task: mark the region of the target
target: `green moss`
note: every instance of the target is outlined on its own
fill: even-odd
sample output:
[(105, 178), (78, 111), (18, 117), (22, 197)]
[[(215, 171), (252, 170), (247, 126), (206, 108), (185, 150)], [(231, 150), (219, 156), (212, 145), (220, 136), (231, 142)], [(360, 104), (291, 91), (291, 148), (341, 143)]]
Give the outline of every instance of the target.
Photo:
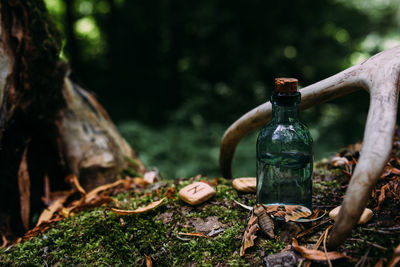
[[(52, 265), (56, 264), (60, 266), (71, 265), (131, 265), (136, 266), (142, 263), (145, 254), (151, 256), (155, 263), (160, 263), (164, 266), (181, 266), (191, 262), (195, 262), (203, 266), (213, 266), (218, 263), (224, 263), (231, 266), (248, 266), (247, 260), (239, 256), (242, 233), (247, 223), (249, 212), (233, 203), (233, 199), (248, 204), (248, 198), (254, 203), (254, 195), (240, 195), (230, 186), (231, 182), (224, 179), (218, 179), (219, 184), (216, 188), (217, 194), (210, 201), (198, 206), (190, 206), (180, 200), (168, 200), (161, 206), (154, 210), (144, 214), (125, 216), (119, 216), (109, 211), (107, 207), (101, 207), (91, 210), (82, 212), (58, 222), (48, 231), (28, 241), (12, 247), (7, 250), (3, 249), (0, 254), (0, 261), (1, 265), (13, 264), (18, 265)], [(148, 204), (164, 196), (168, 188), (176, 185), (168, 181), (157, 190), (145, 190), (125, 192), (115, 196), (123, 209), (134, 209)], [(179, 232), (196, 232), (195, 228), (189, 224), (192, 218), (206, 218), (210, 216), (217, 216), (220, 222), (226, 225), (224, 231), (213, 237), (207, 238), (198, 237), (188, 238), (183, 238), (178, 235)], [(262, 248), (271, 253), (279, 247), (280, 243), (274, 244), (271, 240), (263, 244)], [(165, 213), (173, 213), (173, 220), (165, 223), (159, 216)], [(192, 179), (188, 181), (182, 181), (177, 184), (176, 191), (191, 182), (198, 179)], [(248, 255), (258, 257), (259, 250), (255, 249)], [(121, 217), (125, 223), (123, 227), (120, 221)]]
[(276, 240), (267, 239), (263, 239), (259, 240), (257, 245), (265, 251), (265, 255), (273, 254), (278, 253), (284, 248), (285, 248), (285, 243), (284, 243), (279, 240), (279, 235)]
[[(143, 263), (145, 253), (151, 257), (155, 265), (170, 266), (184, 266), (195, 262), (200, 266), (214, 266), (220, 264), (231, 266), (251, 266), (260, 264), (261, 254), (267, 255), (280, 252), (286, 245), (278, 239), (272, 240), (260, 234), (256, 240), (256, 246), (247, 250), (245, 257), (240, 257), (239, 253), (243, 232), (249, 218), (249, 211), (235, 204), (235, 200), (247, 205), (253, 205), (255, 201), (255, 194), (238, 194), (231, 186), (231, 181), (220, 178), (216, 187), (216, 195), (204, 204), (191, 206), (178, 199), (169, 199), (154, 210), (138, 215), (120, 216), (113, 213), (105, 206), (82, 212), (58, 222), (48, 231), (30, 240), (7, 249), (0, 250), (0, 265), (57, 265), (61, 266), (80, 265), (109, 265), (123, 266), (128, 265), (137, 266)], [(176, 187), (176, 192), (183, 187), (194, 181), (204, 180), (206, 178), (190, 178), (192, 179), (162, 182), (154, 186), (158, 189), (133, 190), (116, 195), (122, 209), (134, 209), (144, 206), (163, 197), (170, 187)], [(391, 254), (400, 235), (394, 235), (389, 237), (365, 230), (360, 227), (353, 232), (352, 238), (370, 242), (389, 248), (384, 254), (378, 249), (372, 247), (367, 242), (347, 241), (343, 247), (348, 254), (356, 256), (362, 255), (371, 247), (370, 256), (379, 257), (380, 253), (387, 259)], [(209, 216), (217, 217), (219, 222), (224, 225), (224, 231), (210, 238), (181, 236), (179, 232), (192, 233), (197, 231), (193, 222), (197, 218), (202, 218), (206, 221)], [(319, 176), (320, 180), (315, 186), (326, 199), (333, 190), (340, 190), (340, 185), (336, 180), (324, 181), (324, 176)], [(329, 171), (325, 175), (333, 175)]]

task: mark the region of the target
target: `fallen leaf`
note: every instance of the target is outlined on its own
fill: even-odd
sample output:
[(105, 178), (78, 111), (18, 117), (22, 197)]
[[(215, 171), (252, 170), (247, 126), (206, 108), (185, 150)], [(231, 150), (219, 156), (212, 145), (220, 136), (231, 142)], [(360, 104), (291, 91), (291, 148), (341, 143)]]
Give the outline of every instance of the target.
[(173, 187), (170, 187), (167, 189), (166, 196), (169, 200), (170, 199), (176, 200), (177, 199), (176, 196), (176, 191), (175, 189), (177, 188)]
[(71, 174), (67, 176), (65, 180), (70, 183), (74, 184), (77, 190), (78, 190), (82, 197), (86, 196), (87, 194), (83, 187), (80, 184), (77, 177), (75, 176), (77, 175)]
[(53, 217), (54, 213), (63, 208), (63, 204), (66, 200), (66, 198), (64, 199), (59, 199), (51, 204), (51, 205), (42, 211), (41, 215), (40, 215), (36, 226), (38, 226), (43, 223), (43, 222), (48, 221)]
[(44, 179), (44, 197), (42, 199), (43, 201), (47, 206), (50, 205), (51, 200), (51, 196), (50, 185), (49, 178), (47, 174), (45, 174)]
[(89, 200), (97, 195), (102, 191), (104, 191), (110, 189), (114, 187), (116, 187), (122, 184), (130, 183), (130, 179), (128, 177), (127, 179), (119, 180), (116, 181), (112, 183), (100, 186), (94, 189), (87, 193), (87, 199)]
[(133, 183), (136, 185), (141, 186), (139, 187), (144, 187), (150, 184), (149, 182), (142, 178), (138, 177), (134, 177), (133, 179)]
[(257, 237), (256, 233), (259, 228), (258, 222), (258, 218), (256, 215), (252, 215), (250, 218), (245, 230), (244, 235), (243, 233), (242, 245), (240, 249), (240, 256), (244, 256), (245, 254), (245, 250), (250, 247), (254, 246), (254, 241)]
[(124, 215), (135, 214), (143, 213), (153, 209), (160, 205), (167, 197), (165, 197), (161, 199), (150, 204), (145, 207), (139, 208), (135, 210), (126, 210), (111, 208), (111, 211), (120, 215)]
[(9, 241), (7, 240), (6, 235), (2, 233), (1, 235), (2, 239), (2, 243), (3, 242), (1, 246), (0, 247), (1, 248), (5, 248), (7, 245)]
[(57, 199), (54, 200), (51, 205), (44, 209), (39, 217), (36, 227), (46, 221), (49, 221), (57, 211), (64, 209), (63, 205), (68, 198), (70, 196), (77, 191), (75, 190), (77, 189), (72, 189), (69, 191), (59, 191), (63, 193), (64, 194), (59, 194)]
[(208, 239), (210, 237), (208, 236), (207, 236), (199, 232), (194, 232), (196, 233), (177, 233), (180, 235), (190, 236), (203, 237)]
[(389, 190), (390, 188), (389, 184), (387, 184), (383, 185), (380, 189), (380, 191), (378, 199), (378, 204), (376, 208), (374, 209), (379, 210), (386, 197), (386, 190)]
[(385, 260), (386, 262), (386, 258), (380, 258), (378, 262), (373, 266), (376, 267), (383, 267), (384, 265)]
[(311, 249), (298, 245), (297, 239), (293, 238), (292, 245), (293, 248), (298, 252), (305, 258), (310, 260), (325, 261), (329, 258), (330, 260), (334, 260), (344, 258), (350, 259), (352, 258), (348, 256), (335, 251), (333, 251), (325, 253), (322, 251), (314, 249)]
[(25, 230), (29, 229), (30, 204), (30, 179), (28, 171), (27, 156), (27, 148), (25, 148), (19, 167), (18, 172), (18, 184), (20, 199), (20, 213), (22, 222)]
[(285, 219), (285, 221), (295, 221), (300, 218), (304, 218), (308, 217), (313, 213), (309, 209), (303, 206), (295, 205), (266, 205), (267, 212), (276, 217), (280, 217)]
[(267, 212), (265, 206), (261, 204), (258, 204), (254, 207), (253, 212), (258, 218), (258, 224), (261, 229), (265, 234), (271, 238), (275, 238), (274, 229), (274, 223), (271, 217)]
[(143, 254), (145, 255), (146, 267), (152, 267), (152, 262), (151, 257), (146, 255), (147, 254)]
[(391, 173), (396, 175), (400, 175), (400, 170), (394, 167), (392, 167)]
[(398, 245), (394, 251), (393, 254), (392, 258), (388, 264), (387, 266), (389, 267), (393, 267), (397, 266), (397, 265), (400, 261), (400, 245)]

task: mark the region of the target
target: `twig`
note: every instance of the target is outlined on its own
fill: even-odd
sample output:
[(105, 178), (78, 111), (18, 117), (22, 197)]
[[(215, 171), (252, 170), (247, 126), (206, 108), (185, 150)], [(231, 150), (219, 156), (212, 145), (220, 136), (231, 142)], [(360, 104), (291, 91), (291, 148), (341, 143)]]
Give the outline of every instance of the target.
[(297, 267), (301, 267), (303, 263), (303, 261), (305, 260), (301, 259), (298, 264)]
[(330, 227), (329, 225), (325, 231), (324, 239), (323, 242), (323, 246), (325, 254), (326, 255), (329, 266), (330, 267), (332, 267), (332, 264), (327, 252), (326, 245), (326, 241), (328, 234), (329, 230), (334, 226), (332, 225), (330, 225)]
[(380, 245), (366, 240), (353, 238), (350, 238), (347, 240), (352, 241), (360, 241), (366, 243), (371, 246), (375, 247), (384, 251), (388, 250), (387, 249), (387, 248)]
[(374, 232), (384, 234), (398, 234), (400, 231), (400, 227), (388, 227), (390, 228), (376, 229), (362, 228), (362, 230)]
[(356, 263), (355, 267), (360, 267), (364, 266), (367, 259), (367, 257), (370, 251), (370, 247), (369, 247), (366, 252), (360, 260)]
[(322, 242), (323, 240), (323, 238), (325, 234), (325, 232), (323, 232), (316, 243), (314, 247), (315, 250), (317, 250)]
[(322, 225), (330, 221), (330, 218), (329, 220), (325, 221), (313, 226), (306, 230), (296, 236), (296, 239), (300, 238), (310, 233), (311, 232), (316, 228), (317, 228)]

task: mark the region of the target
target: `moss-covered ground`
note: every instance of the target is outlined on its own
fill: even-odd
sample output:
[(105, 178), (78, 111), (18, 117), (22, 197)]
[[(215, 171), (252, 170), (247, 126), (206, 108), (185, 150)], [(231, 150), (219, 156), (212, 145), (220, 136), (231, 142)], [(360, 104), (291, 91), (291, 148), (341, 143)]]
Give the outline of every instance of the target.
[[(264, 256), (282, 251), (285, 247), (289, 249), (290, 239), (285, 243), (279, 240), (289, 231), (280, 223), (276, 224), (277, 240), (270, 240), (262, 234), (258, 234), (255, 246), (247, 250), (243, 258), (239, 254), (243, 233), (249, 218), (249, 211), (235, 204), (234, 200), (250, 206), (255, 204), (255, 194), (240, 194), (232, 188), (230, 180), (219, 178), (215, 196), (206, 202), (197, 206), (191, 206), (178, 199), (168, 199), (160, 206), (146, 213), (120, 216), (110, 211), (110, 204), (77, 213), (54, 224), (50, 229), (27, 241), (0, 249), (0, 266), (48, 266), (52, 265), (63, 266), (79, 265), (84, 266), (145, 266), (145, 255), (150, 256), (155, 266), (259, 266)], [(398, 225), (395, 221), (389, 226), (387, 221), (390, 217), (387, 212), (390, 207), (390, 202), (388, 207), (384, 205), (377, 211), (369, 224), (357, 227), (350, 238), (338, 250), (358, 260), (367, 253), (368, 262), (372, 264), (383, 258), (389, 259), (400, 239), (400, 232), (393, 231), (382, 234), (386, 229)], [(315, 164), (313, 206), (317, 208), (329, 210), (340, 204), (349, 178), (341, 167), (334, 167), (328, 162)], [(203, 177), (158, 182), (143, 189), (132, 189), (115, 195), (123, 209), (134, 209), (148, 204), (163, 197), (169, 188), (174, 187), (176, 192), (193, 181), (208, 179)], [(301, 230), (304, 231), (321, 222), (327, 222), (314, 231), (298, 239), (304, 246), (312, 246), (331, 222), (327, 216), (317, 222), (301, 224)], [(185, 236), (180, 233), (194, 233), (199, 231), (205, 235), (214, 232), (209, 238), (194, 236)], [(341, 265), (348, 266), (356, 262), (341, 261)], [(374, 208), (376, 204), (373, 199), (368, 207)], [(381, 221), (380, 214), (386, 217)], [(209, 179), (213, 183), (217, 180)]]

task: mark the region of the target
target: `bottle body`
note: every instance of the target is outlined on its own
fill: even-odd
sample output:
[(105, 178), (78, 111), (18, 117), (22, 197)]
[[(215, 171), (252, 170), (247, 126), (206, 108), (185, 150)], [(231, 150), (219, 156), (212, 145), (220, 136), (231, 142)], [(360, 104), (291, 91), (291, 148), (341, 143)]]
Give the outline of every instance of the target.
[(313, 166), (313, 142), (310, 134), (307, 128), (297, 119), (298, 109), (298, 105), (300, 98), (300, 93), (297, 100), (287, 101), (283, 105), (277, 101), (272, 101), (273, 105), (273, 117), (271, 123), (265, 126), (261, 131), (257, 140), (257, 203), (268, 205), (274, 204), (285, 205), (300, 205), (312, 209), (312, 188)]

